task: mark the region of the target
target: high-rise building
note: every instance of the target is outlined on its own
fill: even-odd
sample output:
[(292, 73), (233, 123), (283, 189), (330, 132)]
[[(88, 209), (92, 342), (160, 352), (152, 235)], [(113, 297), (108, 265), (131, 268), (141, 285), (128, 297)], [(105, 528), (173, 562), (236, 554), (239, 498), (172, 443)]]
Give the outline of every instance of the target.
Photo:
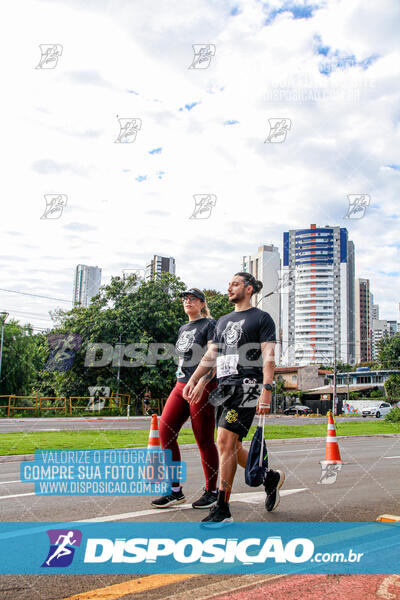
[(76, 265), (73, 292), (73, 300), (74, 306), (88, 307), (90, 303), (91, 298), (98, 293), (101, 285), (101, 274), (102, 270), (96, 266)]
[[(251, 303), (264, 311), (268, 312), (271, 316), (275, 324), (277, 344), (275, 352), (275, 358), (276, 364), (280, 364), (281, 350), (281, 316), (279, 283), (281, 267), (281, 261), (278, 247), (272, 245), (263, 245), (259, 247), (257, 253), (247, 256), (243, 256), (241, 270), (252, 274), (258, 280), (262, 281), (263, 287), (259, 293), (252, 296)], [(266, 298), (265, 296), (271, 292), (276, 292)]]
[(356, 350), (355, 355), (356, 363), (363, 362), (371, 360), (371, 320), (372, 312), (370, 287), (370, 283), (368, 279), (356, 279), (355, 288), (355, 348)]
[(379, 319), (379, 305), (377, 304), (372, 304), (371, 315), (372, 315), (372, 319)]
[(398, 332), (398, 323), (392, 320), (374, 319), (372, 321), (372, 359), (375, 360), (379, 358), (379, 346), (378, 342), (385, 336), (391, 337)]
[(153, 278), (156, 274), (160, 274), (165, 272), (175, 275), (175, 270), (176, 268), (175, 263), (175, 259), (172, 257), (166, 257), (158, 255), (154, 255), (146, 267), (145, 276), (146, 280)]
[(372, 322), (372, 353), (371, 351), (372, 356), (372, 360), (378, 359), (379, 355), (379, 343), (380, 339), (388, 333), (387, 321), (385, 320), (373, 319)]
[(354, 243), (348, 240), (347, 229), (336, 226), (318, 227), (313, 223), (309, 229), (291, 230), (283, 233), (283, 259), (282, 278), (286, 283), (281, 290), (282, 318), (282, 364), (299, 365), (318, 363), (333, 364), (336, 345), (336, 359), (349, 363), (354, 363)]

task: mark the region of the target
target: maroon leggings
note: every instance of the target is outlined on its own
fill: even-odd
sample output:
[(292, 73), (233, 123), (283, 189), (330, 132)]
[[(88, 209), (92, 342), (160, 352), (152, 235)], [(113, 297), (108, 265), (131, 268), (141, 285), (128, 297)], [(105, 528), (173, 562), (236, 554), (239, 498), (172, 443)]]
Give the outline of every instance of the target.
[[(199, 449), (206, 482), (206, 488), (209, 492), (217, 489), (218, 460), (218, 453), (214, 440), (215, 418), (214, 407), (208, 403), (208, 394), (216, 387), (216, 383), (211, 383), (207, 385), (200, 400), (195, 404), (189, 404), (183, 397), (182, 393), (186, 383), (178, 381), (169, 396), (163, 410), (159, 425), (160, 442), (163, 449), (172, 449), (172, 461), (180, 461), (181, 457), (177, 437), (184, 423), (190, 416), (194, 435)], [(179, 487), (180, 483), (174, 482), (172, 486)]]

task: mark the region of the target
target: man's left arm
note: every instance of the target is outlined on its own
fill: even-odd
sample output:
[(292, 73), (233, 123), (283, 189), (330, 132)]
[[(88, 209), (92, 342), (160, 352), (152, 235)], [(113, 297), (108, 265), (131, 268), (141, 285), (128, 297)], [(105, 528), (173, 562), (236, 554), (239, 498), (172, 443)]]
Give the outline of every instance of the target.
[[(275, 342), (261, 342), (261, 349), (263, 360), (263, 385), (269, 384), (272, 388), (275, 365)], [(258, 414), (269, 414), (271, 406), (271, 394), (272, 390), (268, 390), (263, 387), (263, 388), (257, 403), (257, 410)]]

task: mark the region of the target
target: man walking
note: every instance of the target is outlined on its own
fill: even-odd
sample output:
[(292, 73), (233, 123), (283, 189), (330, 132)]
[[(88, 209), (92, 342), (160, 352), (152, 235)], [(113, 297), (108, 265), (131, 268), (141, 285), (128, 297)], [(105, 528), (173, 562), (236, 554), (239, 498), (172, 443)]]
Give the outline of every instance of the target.
[[(188, 382), (182, 394), (190, 403), (193, 391), (198, 381), (216, 365), (218, 382), (217, 394), (223, 399), (218, 425), (217, 441), (220, 464), (219, 486), (217, 503), (203, 521), (218, 523), (233, 521), (229, 506), (229, 500), (237, 465), (245, 467), (248, 453), (242, 446), (242, 439), (246, 436), (253, 421), (256, 411), (260, 414), (268, 414), (270, 410), (272, 384), (275, 365), (274, 356), (276, 339), (274, 322), (269, 314), (251, 305), (251, 296), (262, 289), (262, 283), (248, 273), (241, 272), (234, 275), (228, 287), (228, 297), (235, 307), (233, 311), (218, 320), (211, 345)], [(279, 490), (283, 484), (285, 477), (284, 472), (268, 469), (263, 485), (267, 495), (265, 504), (268, 512), (273, 510), (279, 505)]]

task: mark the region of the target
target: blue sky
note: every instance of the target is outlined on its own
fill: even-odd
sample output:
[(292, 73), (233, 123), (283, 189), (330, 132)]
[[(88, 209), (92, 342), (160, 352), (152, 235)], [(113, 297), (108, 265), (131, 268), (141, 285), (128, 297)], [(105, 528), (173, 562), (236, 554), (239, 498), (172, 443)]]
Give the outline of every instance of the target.
[[(241, 257), (255, 251), (259, 245), (273, 243), (281, 249), (283, 230), (308, 227), (312, 223), (346, 226), (356, 247), (356, 276), (371, 279), (371, 288), (383, 318), (398, 319), (399, 262), (399, 87), (400, 57), (398, 35), (400, 4), (395, 0), (367, 4), (363, 0), (283, 1), (188, 1), (171, 10), (170, 4), (99, 0), (90, 4), (79, 0), (25, 0), (23, 21), (17, 4), (10, 3), (3, 9), (10, 24), (1, 41), (4, 57), (14, 50), (3, 71), (5, 109), (2, 135), (7, 145), (7, 168), (0, 183), (7, 208), (0, 221), (1, 287), (71, 300), (74, 266), (79, 263), (102, 266), (104, 283), (124, 269), (142, 268), (155, 252), (176, 257), (177, 273), (189, 286), (211, 287), (224, 291), (230, 276), (240, 268)], [(0, 291), (0, 308), (41, 328), (51, 323), (47, 312), (58, 304)], [(194, 194), (214, 193), (218, 199), (209, 220), (190, 219), (194, 205)], [(35, 69), (40, 59), (39, 44), (58, 43), (64, 48), (55, 69)], [(45, 207), (44, 194), (66, 194), (67, 204), (59, 220), (40, 219)], [(372, 201), (362, 220), (345, 219), (350, 194), (369, 194)], [(207, 69), (190, 69), (194, 44), (212, 44), (217, 49)], [(292, 124), (284, 143), (265, 143), (269, 130), (269, 119), (289, 119)], [(141, 119), (134, 143), (115, 143), (119, 133), (118, 118)]]

